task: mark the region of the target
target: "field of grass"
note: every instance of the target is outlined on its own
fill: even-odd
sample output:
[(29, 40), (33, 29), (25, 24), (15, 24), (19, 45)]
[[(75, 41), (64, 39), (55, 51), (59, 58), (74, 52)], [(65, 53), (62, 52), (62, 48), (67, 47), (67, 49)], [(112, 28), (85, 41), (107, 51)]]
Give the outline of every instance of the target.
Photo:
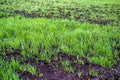
[[(45, 80), (67, 80), (63, 79), (51, 78), (52, 77), (47, 78), (46, 75), (52, 75), (48, 69), (47, 71), (48, 65), (53, 68), (49, 68), (54, 72), (52, 69), (55, 68), (56, 72), (63, 71), (64, 74), (74, 76), (75, 74), (75, 78), (67, 78), (70, 80), (82, 80), (101, 79), (105, 80), (103, 76), (107, 76), (105, 78), (109, 80), (115, 80), (120, 79), (120, 71), (119, 73), (120, 67), (120, 5), (119, 0), (102, 0), (104, 1), (96, 0), (40, 0), (0, 0), (0, 80)], [(104, 70), (101, 72), (97, 69)], [(84, 74), (85, 69), (87, 73)], [(88, 71), (88, 76), (87, 74)]]
[(1, 0), (0, 3), (0, 17), (19, 16), (23, 16), (31, 18), (42, 17), (42, 18), (46, 18), (59, 19), (57, 18), (64, 19), (74, 20), (78, 21), (91, 23), (103, 25), (120, 26), (120, 5), (119, 0), (102, 0), (104, 1), (96, 0), (63, 0), (30, 0)]

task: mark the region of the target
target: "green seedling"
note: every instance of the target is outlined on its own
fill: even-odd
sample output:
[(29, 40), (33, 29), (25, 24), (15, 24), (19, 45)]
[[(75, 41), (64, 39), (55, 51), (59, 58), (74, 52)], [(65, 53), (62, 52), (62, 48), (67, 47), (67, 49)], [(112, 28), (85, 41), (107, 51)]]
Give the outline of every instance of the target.
[(62, 64), (62, 69), (67, 72), (72, 73), (74, 73), (74, 70), (71, 66), (69, 62), (70, 61), (64, 61), (60, 64)]
[(44, 74), (43, 73), (39, 73), (39, 77), (42, 78)]
[(21, 65), (21, 66), (20, 70), (23, 71), (27, 71), (33, 74), (33, 75), (37, 74), (37, 72), (35, 68), (36, 67), (34, 67), (30, 65)]
[(83, 73), (79, 71), (77, 74), (79, 78), (80, 78), (82, 74)]
[(93, 76), (98, 77), (98, 72), (94, 71), (95, 70), (91, 70), (90, 69), (89, 74)]

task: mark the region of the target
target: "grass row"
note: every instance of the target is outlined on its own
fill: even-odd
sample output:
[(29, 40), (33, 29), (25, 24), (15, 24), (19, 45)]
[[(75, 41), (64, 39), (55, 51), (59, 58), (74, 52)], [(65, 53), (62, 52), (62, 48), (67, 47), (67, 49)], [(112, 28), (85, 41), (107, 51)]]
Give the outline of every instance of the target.
[[(119, 0), (105, 0), (101, 1), (97, 0), (62, 0), (27, 0), (0, 0), (0, 18), (1, 16), (0, 23), (0, 80), (20, 80), (20, 78), (16, 70), (27, 71), (37, 76), (42, 77), (43, 75), (41, 72), (40, 74), (36, 71), (35, 67), (28, 64), (20, 64), (21, 61), (12, 59), (6, 59), (6, 56), (12, 55), (13, 53), (13, 56), (17, 54), (22, 56), (20, 60), (25, 60), (29, 58), (32, 59), (45, 61), (49, 63), (51, 61), (52, 57), (57, 55), (60, 52), (70, 55), (75, 55), (78, 60), (78, 64), (80, 63), (85, 64), (83, 63), (85, 62), (81, 61), (81, 57), (87, 58), (89, 62), (101, 65), (102, 66), (107, 68), (111, 68), (115, 63), (116, 65), (117, 56), (120, 52), (119, 53), (120, 45), (120, 28), (119, 30), (120, 22), (120, 13)], [(74, 73), (74, 69), (70, 65), (69, 61), (65, 61), (61, 62), (62, 67), (61, 69), (65, 71), (70, 73)], [(94, 71), (90, 70), (90, 74), (97, 76), (99, 75)], [(77, 73), (79, 77), (83, 74), (80, 72)], [(97, 24), (106, 25), (106, 26), (95, 25)], [(28, 18), (24, 18), (22, 17), (21, 16), (29, 17), (29, 20)], [(41, 19), (43, 18), (52, 18), (50, 19)], [(43, 17), (39, 20), (38, 17)], [(19, 15), (21, 17), (19, 17), (14, 17)], [(94, 24), (87, 24), (89, 23), (96, 23)], [(56, 18), (55, 19), (57, 20), (50, 20), (52, 19)], [(78, 23), (80, 22), (86, 22), (84, 23)], [(35, 19), (30, 19), (31, 18), (37, 18)], [(15, 16), (13, 17), (15, 18), (11, 17), (9, 16)], [(3, 18), (5, 17), (10, 17), (8, 18)], [(118, 26), (119, 27), (114, 27), (114, 26)], [(56, 59), (57, 61), (57, 57), (55, 57)], [(65, 19), (70, 19), (68, 20)]]
[(0, 17), (19, 16), (17, 15), (33, 18), (39, 17), (46, 18), (52, 18), (67, 19), (79, 21), (84, 22), (100, 24), (105, 25), (120, 26), (120, 7), (119, 0), (105, 0), (101, 1), (97, 0), (68, 0), (43, 0), (45, 1), (37, 0), (38, 1), (32, 0), (13, 0), (1, 0), (0, 3)]
[[(58, 52), (62, 52), (67, 54), (70, 55), (74, 55), (77, 57), (85, 57), (90, 60), (89, 61), (94, 63), (99, 64), (105, 67), (110, 67), (114, 64), (116, 63), (116, 59), (118, 54), (117, 48), (118, 49), (120, 45), (120, 31), (118, 27), (102, 26), (104, 27), (98, 26), (100, 25), (82, 24), (74, 21), (64, 20), (58, 20), (38, 19), (33, 19), (21, 18), (23, 19), (15, 18), (9, 18), (5, 19), (0, 19), (0, 52), (2, 56), (5, 56), (8, 52), (9, 54), (15, 52), (15, 50), (19, 49), (20, 53), (23, 57), (24, 58), (34, 58), (37, 60), (45, 60), (46, 62), (50, 62), (51, 58), (52, 55), (56, 55)], [(38, 55), (37, 56), (37, 57), (34, 56)]]
[[(37, 71), (36, 71), (35, 67), (32, 66), (28, 64), (22, 65), (20, 64), (18, 60), (11, 59), (11, 61), (9, 62), (3, 59), (0, 59), (0, 80), (20, 80), (20, 78), (17, 72), (19, 71), (23, 71), (27, 71), (34, 75), (37, 75)], [(17, 71), (17, 70), (18, 70), (18, 71)]]

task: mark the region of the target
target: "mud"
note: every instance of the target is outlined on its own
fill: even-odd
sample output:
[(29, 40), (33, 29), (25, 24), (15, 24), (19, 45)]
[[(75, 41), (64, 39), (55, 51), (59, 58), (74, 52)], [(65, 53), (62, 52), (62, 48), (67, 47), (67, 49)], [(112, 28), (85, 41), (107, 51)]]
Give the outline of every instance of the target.
[[(8, 17), (12, 16), (14, 17), (19, 15), (20, 16), (28, 18), (41, 18), (56, 19), (63, 19), (74, 20), (82, 22), (87, 22), (92, 24), (107, 25), (118, 26), (119, 24), (119, 11), (120, 13), (119, 9), (119, 5), (104, 5), (103, 7), (99, 6), (95, 6), (91, 5), (90, 7), (82, 6), (80, 7), (82, 8), (75, 7), (71, 8), (73, 7), (60, 7), (50, 6), (50, 9), (46, 10), (47, 9), (39, 9), (36, 11), (18, 10), (20, 9), (16, 10), (6, 9), (8, 10), (0, 9), (0, 11), (5, 14), (1, 14), (0, 17), (0, 18), (4, 17)], [(114, 15), (114, 16), (116, 19), (113, 18), (108, 15)], [(94, 17), (95, 16), (97, 17)]]
[[(116, 65), (113, 66), (113, 69), (108, 69), (96, 64), (90, 63), (89, 63), (87, 59), (83, 58), (80, 59), (83, 60), (84, 64), (81, 64), (75, 61), (78, 60), (73, 56), (62, 53), (60, 53), (56, 56), (58, 56), (58, 60), (51, 60), (51, 62), (49, 63), (45, 63), (47, 62), (41, 61), (42, 60), (37, 61), (33, 59), (29, 59), (23, 62), (23, 63), (27, 64), (31, 64), (31, 65), (35, 66), (38, 72), (36, 73), (42, 73), (43, 75), (42, 77), (38, 77), (38, 75), (33, 75), (28, 72), (22, 72), (24, 71), (19, 72), (20, 77), (25, 80), (26, 80), (27, 77), (30, 80), (68, 80), (66, 79), (71, 80), (98, 80), (120, 80), (120, 61), (118, 61)], [(61, 67), (61, 62), (65, 60), (68, 60), (70, 63), (72, 67), (75, 70), (74, 73), (70, 73), (66, 72), (61, 69), (62, 65)], [(90, 70), (93, 70), (99, 74), (96, 76), (95, 76), (91, 74), (90, 75)], [(79, 78), (78, 73), (78, 72), (82, 72), (82, 74)]]

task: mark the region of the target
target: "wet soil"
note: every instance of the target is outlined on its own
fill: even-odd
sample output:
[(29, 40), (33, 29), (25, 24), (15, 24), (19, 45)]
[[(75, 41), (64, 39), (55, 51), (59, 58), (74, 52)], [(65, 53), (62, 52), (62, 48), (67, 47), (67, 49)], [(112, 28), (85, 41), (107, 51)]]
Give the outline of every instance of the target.
[(7, 10), (1, 9), (0, 10), (2, 13), (1, 15), (0, 13), (0, 18), (4, 17), (8, 17), (13, 16), (13, 17), (18, 16), (16, 15), (23, 16), (29, 18), (39, 18), (58, 19), (58, 18), (61, 19), (65, 19), (74, 20), (82, 22), (87, 22), (93, 24), (106, 25), (119, 26), (119, 22), (120, 18), (119, 19), (120, 10), (119, 5), (115, 4), (117, 5), (112, 5), (108, 4), (110, 5), (105, 5), (101, 7), (102, 6), (97, 6), (91, 5), (90, 7), (82, 6), (80, 7), (82, 8), (74, 7), (56, 7), (51, 5), (50, 7), (51, 8), (47, 10), (45, 9), (39, 9), (36, 11), (18, 10), (20, 9), (16, 10), (8, 9)]
[[(34, 75), (27, 71), (19, 71), (19, 70), (17, 71), (21, 79), (22, 78), (24, 80), (52, 80), (120, 80), (120, 55), (117, 57), (119, 58), (116, 65), (115, 65), (110, 69), (105, 68), (99, 65), (91, 63), (85, 58), (81, 57), (81, 61), (83, 61), (83, 63), (78, 62), (76, 57), (71, 55), (68, 55), (64, 53), (60, 52), (58, 55), (54, 55), (50, 63), (44, 62), (46, 61), (38, 60), (36, 61), (35, 59), (29, 58), (25, 60), (21, 61), (21, 64), (29, 64), (33, 66), (37, 69), (37, 73), (38, 74)], [(69, 62), (71, 66), (74, 70), (74, 73), (70, 73), (63, 70), (62, 69), (62, 61), (67, 61), (65, 60), (69, 61)], [(90, 73), (91, 70), (95, 71), (98, 74), (96, 75)], [(12, 57), (11, 56), (16, 58), (16, 55), (10, 55), (10, 52), (9, 55), (6, 56)], [(78, 72), (81, 72), (82, 73), (81, 76), (78, 76)], [(39, 76), (39, 74), (43, 74), (43, 76)], [(57, 56), (57, 59), (55, 58), (54, 57), (56, 57)], [(16, 51), (15, 53), (17, 53)]]

